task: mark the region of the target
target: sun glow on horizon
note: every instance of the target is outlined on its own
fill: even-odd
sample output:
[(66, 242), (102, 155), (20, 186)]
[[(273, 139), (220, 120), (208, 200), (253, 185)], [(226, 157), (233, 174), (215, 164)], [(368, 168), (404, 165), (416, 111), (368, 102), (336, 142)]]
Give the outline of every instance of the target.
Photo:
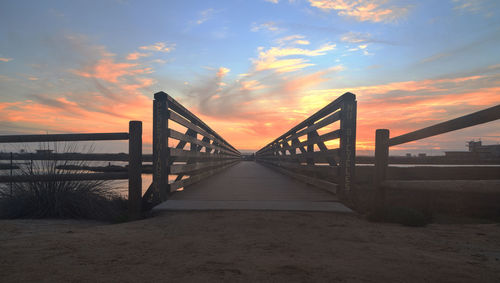
[[(467, 5), (466, 1), (351, 1), (324, 0), (296, 1), (248, 1), (235, 4), (231, 1), (176, 3), (153, 1), (144, 4), (120, 1), (88, 4), (55, 1), (48, 3), (34, 2), (29, 12), (18, 2), (9, 0), (2, 6), (0, 56), (0, 134), (18, 134), (127, 131), (129, 120), (143, 120), (143, 138), (145, 153), (151, 150), (153, 93), (164, 90), (198, 116), (236, 148), (258, 150), (344, 93), (351, 92), (357, 96), (357, 154), (373, 154), (375, 129), (388, 128), (394, 136), (500, 104), (500, 56), (496, 49), (500, 43), (500, 4), (493, 0), (485, 0), (475, 5)], [(427, 141), (422, 141), (394, 148), (394, 152), (462, 150), (465, 141), (480, 138), (490, 143), (500, 143), (499, 123), (494, 122)], [(130, 20), (148, 14), (148, 21)], [(13, 15), (26, 14), (22, 19)]]

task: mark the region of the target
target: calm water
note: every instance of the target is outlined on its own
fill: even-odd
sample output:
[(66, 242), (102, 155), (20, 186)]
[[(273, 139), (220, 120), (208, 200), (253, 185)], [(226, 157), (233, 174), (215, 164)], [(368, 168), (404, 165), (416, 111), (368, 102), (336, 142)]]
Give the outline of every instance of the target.
[[(125, 197), (129, 196), (128, 195), (128, 180), (112, 180), (111, 183), (112, 187), (121, 195)], [(152, 174), (142, 174), (142, 194), (144, 194), (151, 184), (152, 182)], [(173, 182), (175, 180), (176, 176), (169, 176), (169, 182)]]

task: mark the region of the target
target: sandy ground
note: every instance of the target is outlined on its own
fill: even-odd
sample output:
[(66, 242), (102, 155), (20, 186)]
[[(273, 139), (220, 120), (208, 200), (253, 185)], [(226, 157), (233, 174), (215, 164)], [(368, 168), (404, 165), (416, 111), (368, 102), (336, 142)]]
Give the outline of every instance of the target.
[(86, 221), (50, 220), (0, 220), (0, 282), (234, 282), (500, 282), (500, 224), (432, 224), (424, 228), (405, 227), (395, 224), (370, 223), (356, 216), (329, 213), (225, 211), (204, 212), (171, 212), (148, 219), (129, 223), (109, 225)]

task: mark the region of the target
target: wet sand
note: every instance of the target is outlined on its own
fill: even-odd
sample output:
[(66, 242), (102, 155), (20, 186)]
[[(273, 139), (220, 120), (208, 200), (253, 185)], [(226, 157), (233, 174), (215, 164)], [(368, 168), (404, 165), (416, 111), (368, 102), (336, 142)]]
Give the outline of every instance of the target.
[(371, 223), (357, 216), (319, 212), (220, 211), (201, 212), (169, 212), (141, 221), (112, 225), (89, 221), (61, 220), (0, 220), (0, 282), (233, 282), (500, 282), (500, 224), (432, 224), (423, 228), (404, 227), (396, 224)]

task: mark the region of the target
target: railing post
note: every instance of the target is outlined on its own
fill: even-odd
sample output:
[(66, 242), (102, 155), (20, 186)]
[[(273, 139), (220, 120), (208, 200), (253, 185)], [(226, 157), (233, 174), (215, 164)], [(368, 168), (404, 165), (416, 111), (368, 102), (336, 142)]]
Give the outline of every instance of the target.
[(163, 92), (154, 93), (153, 112), (153, 203), (157, 204), (167, 199), (169, 192), (167, 191), (169, 170), (168, 163), (168, 137), (167, 133), (168, 129), (168, 117), (167, 94)]
[(373, 204), (375, 209), (383, 208), (385, 204), (385, 191), (382, 185), (386, 178), (386, 173), (388, 164), (389, 148), (389, 137), (390, 133), (388, 129), (376, 129), (375, 146), (375, 153), (374, 176), (374, 186), (376, 190), (376, 195), (374, 199), (375, 203)]
[(341, 132), (339, 150), (340, 148), (340, 163), (339, 186), (340, 192), (338, 192), (341, 197), (347, 197), (351, 192), (354, 183), (355, 169), (356, 121), (357, 105), (354, 94), (346, 93), (344, 100), (341, 104), (340, 130)]
[[(314, 152), (314, 144), (308, 144), (307, 147), (307, 152), (309, 155), (310, 156), (306, 158), (307, 165), (314, 165), (314, 158), (312, 157)], [(307, 134), (307, 141), (309, 141), (313, 139), (313, 136), (311, 132), (310, 132), (308, 133)]]
[(128, 174), (129, 178), (128, 203), (129, 219), (132, 220), (139, 219), (141, 215), (142, 191), (142, 179), (141, 175), (142, 171), (142, 121), (129, 121), (129, 161)]

